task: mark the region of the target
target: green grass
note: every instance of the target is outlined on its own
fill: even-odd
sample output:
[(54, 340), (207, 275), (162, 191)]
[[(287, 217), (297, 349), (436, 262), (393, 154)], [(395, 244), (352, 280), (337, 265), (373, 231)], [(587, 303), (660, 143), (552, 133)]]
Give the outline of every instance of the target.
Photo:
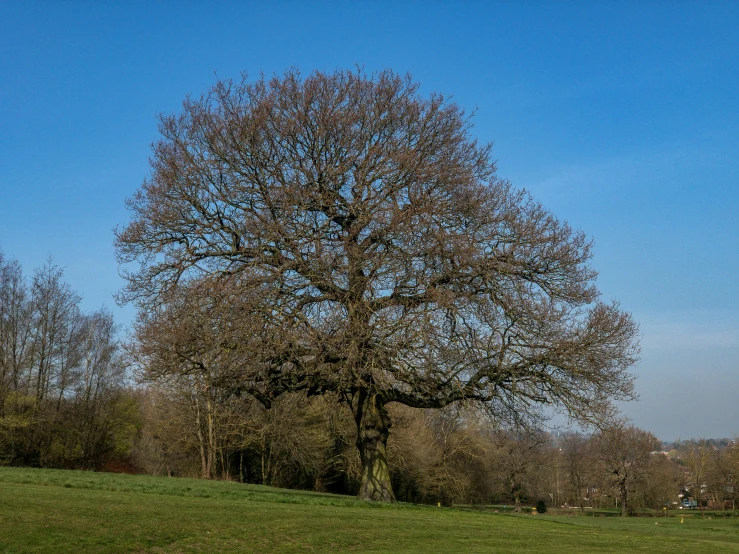
[(566, 549), (575, 552), (638, 552), (703, 551), (739, 552), (739, 519), (689, 517), (681, 524), (679, 514), (670, 518), (636, 518), (516, 515), (398, 504), (391, 505), (369, 504), (346, 497), (232, 483), (67, 471), (0, 468), (0, 552), (283, 552), (552, 552)]

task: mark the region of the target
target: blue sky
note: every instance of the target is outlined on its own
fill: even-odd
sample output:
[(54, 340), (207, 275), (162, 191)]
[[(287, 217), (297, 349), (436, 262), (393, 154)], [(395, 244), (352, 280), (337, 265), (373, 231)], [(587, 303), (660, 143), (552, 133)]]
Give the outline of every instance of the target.
[(641, 323), (643, 359), (634, 369), (641, 401), (623, 406), (624, 414), (663, 439), (729, 436), (739, 433), (739, 109), (739, 2), (708, 2), (224, 2), (28, 2), (0, 2), (0, 248), (8, 258), (17, 258), (29, 273), (51, 254), (91, 311), (103, 305), (113, 308), (120, 323), (130, 323), (134, 309), (115, 307), (112, 294), (122, 286), (114, 258), (112, 229), (128, 220), (124, 202), (147, 176), (150, 145), (157, 138), (156, 114), (177, 111), (186, 94), (199, 95), (220, 78), (279, 73), (294, 65), (304, 72), (361, 66), (412, 73), (424, 92), (453, 93), (457, 102), (475, 114), (475, 134), (483, 141), (494, 141), (500, 175), (527, 189), (563, 219), (593, 237), (600, 289), (606, 299), (615, 298)]

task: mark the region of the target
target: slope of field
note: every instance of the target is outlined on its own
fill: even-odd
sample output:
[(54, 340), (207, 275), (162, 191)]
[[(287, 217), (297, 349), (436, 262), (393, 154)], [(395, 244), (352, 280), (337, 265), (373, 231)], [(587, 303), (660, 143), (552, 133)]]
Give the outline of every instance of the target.
[(67, 471), (0, 468), (0, 552), (341, 552), (550, 552), (565, 549), (578, 552), (664, 552), (689, 550), (739, 552), (739, 522), (736, 518), (704, 520), (692, 516), (681, 524), (679, 518), (614, 518), (516, 515), (474, 512), (424, 506), (368, 504), (343, 496), (291, 491), (233, 483)]

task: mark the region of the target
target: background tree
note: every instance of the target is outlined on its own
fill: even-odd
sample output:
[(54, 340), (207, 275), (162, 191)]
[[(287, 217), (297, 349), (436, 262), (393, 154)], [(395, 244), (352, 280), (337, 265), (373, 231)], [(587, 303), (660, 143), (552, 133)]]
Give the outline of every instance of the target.
[(26, 435), (32, 425), (35, 402), (28, 389), (28, 377), (33, 361), (33, 329), (28, 286), (21, 267), (17, 261), (4, 262), (0, 257), (0, 459), (4, 463), (15, 463), (21, 458)]
[(495, 449), (492, 454), (494, 462), (491, 472), (504, 494), (514, 505), (514, 510), (520, 513), (523, 501), (531, 497), (537, 490), (537, 484), (534, 478), (535, 470), (545, 463), (547, 438), (543, 433), (520, 428), (504, 431), (500, 431), (495, 434), (494, 441)]
[(683, 472), (676, 462), (663, 454), (656, 454), (651, 457), (644, 478), (637, 492), (643, 502), (644, 506), (655, 509), (670, 508), (678, 496)]
[(704, 438), (699, 440), (691, 442), (683, 459), (684, 464), (688, 469), (692, 487), (691, 488), (702, 517), (705, 517), (703, 502), (703, 491), (707, 486), (707, 480), (711, 467), (711, 460), (713, 451)]
[(580, 511), (584, 513), (584, 502), (589, 496), (589, 492), (592, 485), (594, 469), (596, 458), (593, 451), (592, 444), (588, 437), (578, 433), (568, 433), (561, 438), (559, 450), (565, 475), (570, 491), (569, 498), (580, 507)]
[(220, 82), (201, 99), (184, 101), (182, 114), (161, 117), (161, 140), (154, 146), (151, 175), (128, 204), (132, 222), (116, 233), (119, 262), (130, 265), (122, 298), (154, 317), (177, 299), (179, 287), (205, 281), (204, 291), (215, 291), (213, 312), (235, 390), (251, 393), (267, 407), (284, 392), (331, 393), (342, 397), (354, 416), (362, 468), (360, 498), (393, 500), (386, 450), (391, 421), (386, 406), (392, 401), (418, 408), (440, 408), (461, 400), (480, 401), (501, 418), (531, 414), (538, 403), (555, 404), (579, 419), (597, 418), (608, 398), (629, 399), (634, 394), (628, 368), (635, 360), (637, 325), (615, 305), (600, 302), (587, 238), (557, 219), (527, 195), (496, 177), (489, 145), (480, 145), (471, 135), (471, 122), (460, 107), (438, 93), (424, 99), (411, 79), (386, 71), (370, 76), (361, 71), (316, 72), (305, 78), (293, 70), (281, 78)]
[(138, 406), (126, 386), (126, 369), (112, 316), (105, 309), (87, 315), (80, 310), (80, 297), (64, 282), (62, 270), (49, 261), (27, 281), (18, 262), (0, 260), (0, 461), (7, 464), (52, 467), (76, 467), (100, 469), (114, 457), (125, 458), (132, 445), (138, 424)]
[(396, 492), (405, 501), (435, 503), (440, 502), (445, 505), (462, 502), (488, 502), (491, 488), (489, 481), (487, 461), (492, 448), (487, 436), (482, 432), (481, 423), (474, 412), (453, 405), (442, 410), (422, 410), (394, 404), (390, 410), (394, 422), (393, 427), (394, 431), (388, 442), (390, 470)]
[(194, 463), (188, 443), (183, 438), (185, 425), (177, 425), (186, 418), (183, 414), (188, 413), (187, 404), (181, 401), (166, 388), (149, 384), (138, 388), (137, 395), (142, 423), (131, 452), (131, 462), (143, 472), (151, 475), (172, 476), (198, 476), (197, 459)]
[(725, 463), (726, 487), (727, 497), (731, 499), (732, 510), (736, 509), (736, 499), (739, 492), (739, 437), (735, 437), (728, 445), (723, 459)]
[(609, 477), (619, 499), (623, 516), (628, 516), (630, 507), (630, 495), (641, 483), (647, 472), (650, 462), (650, 453), (658, 447), (659, 441), (650, 433), (635, 427), (622, 424), (616, 424), (600, 432), (594, 436), (594, 440), (604, 473)]

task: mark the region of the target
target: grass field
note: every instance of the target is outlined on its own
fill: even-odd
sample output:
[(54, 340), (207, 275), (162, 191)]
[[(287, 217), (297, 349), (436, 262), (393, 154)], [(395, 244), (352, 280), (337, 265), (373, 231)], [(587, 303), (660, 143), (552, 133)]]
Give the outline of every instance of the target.
[(739, 517), (702, 519), (692, 514), (681, 523), (681, 513), (669, 518), (582, 517), (559, 515), (518, 515), (399, 504), (389, 505), (367, 504), (348, 497), (221, 482), (68, 471), (0, 468), (0, 552), (343, 552), (554, 552), (565, 550), (580, 552), (665, 552), (688, 551), (739, 552)]

